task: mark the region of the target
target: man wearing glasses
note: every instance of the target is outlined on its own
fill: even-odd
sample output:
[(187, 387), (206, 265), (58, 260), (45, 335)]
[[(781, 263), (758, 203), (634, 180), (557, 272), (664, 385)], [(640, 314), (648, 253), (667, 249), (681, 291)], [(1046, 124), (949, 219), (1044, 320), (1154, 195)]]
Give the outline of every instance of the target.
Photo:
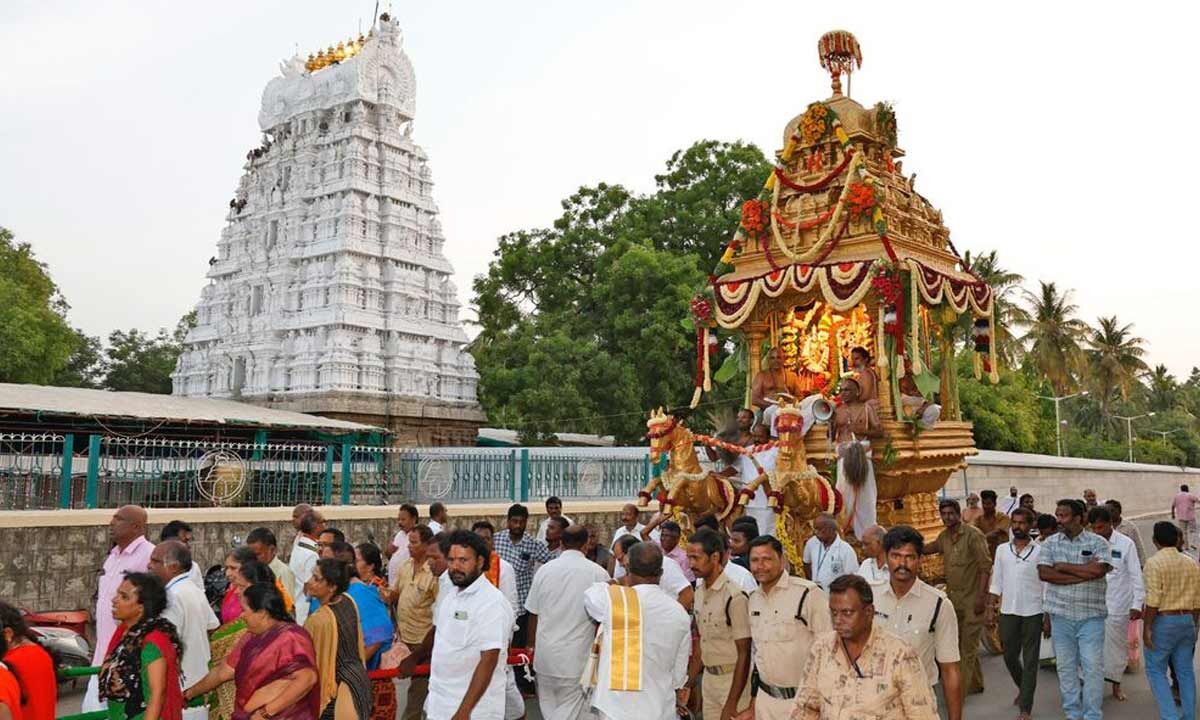
[(820, 720), (824, 718), (853, 718), (860, 720), (933, 720), (938, 717), (928, 682), (919, 658), (907, 643), (873, 623), (875, 612), (872, 589), (865, 579), (857, 575), (842, 575), (829, 584), (829, 602), (833, 631), (819, 636), (814, 642), (793, 716), (797, 720)]

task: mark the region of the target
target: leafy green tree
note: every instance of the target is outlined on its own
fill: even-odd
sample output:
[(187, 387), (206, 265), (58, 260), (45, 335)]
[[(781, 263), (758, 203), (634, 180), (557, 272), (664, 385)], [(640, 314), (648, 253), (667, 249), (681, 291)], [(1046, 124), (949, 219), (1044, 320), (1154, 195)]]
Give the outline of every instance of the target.
[(1128, 401), (1131, 389), (1138, 383), (1139, 375), (1149, 370), (1143, 359), (1145, 340), (1132, 334), (1132, 324), (1120, 325), (1116, 316), (1098, 318), (1098, 325), (1087, 334), (1085, 355), (1089, 371), (1089, 381), (1100, 407), (1101, 414), (1106, 417), (1111, 414), (1111, 404), (1117, 398)]
[(68, 306), (44, 264), (36, 259), (30, 245), (26, 243), (16, 243), (10, 231), (0, 226), (0, 308), (4, 308), (0, 315), (0, 382), (46, 384), (66, 367), (76, 345), (74, 333), (66, 320)]
[(976, 446), (982, 449), (1052, 454), (1056, 452), (1055, 444), (1053, 408), (1048, 411), (1037, 397), (1038, 391), (1027, 373), (1001, 368), (999, 385), (992, 385), (987, 379), (975, 380), (969, 358), (963, 357), (958, 360), (958, 383), (963, 419), (973, 421)]
[(1027, 359), (1044, 379), (1048, 380), (1056, 395), (1064, 395), (1076, 387), (1078, 374), (1082, 366), (1082, 354), (1080, 343), (1087, 329), (1087, 325), (1076, 317), (1079, 308), (1071, 301), (1071, 290), (1060, 292), (1055, 283), (1041, 281), (1038, 295), (1025, 291), (1026, 300), (1029, 304), (1030, 323), (1021, 341), (1027, 345)]
[(1155, 365), (1146, 378), (1149, 409), (1156, 412), (1163, 412), (1176, 407), (1180, 399), (1180, 389), (1175, 378), (1164, 365)]
[[(761, 152), (750, 144), (703, 141), (672, 156), (651, 195), (634, 195), (621, 186), (603, 184), (582, 188), (562, 202), (563, 212), (551, 227), (520, 230), (501, 237), (488, 273), (475, 279), (473, 286), (481, 331), (471, 346), (480, 375), (480, 399), (492, 422), (518, 428), (524, 438), (545, 441), (553, 430), (610, 433), (628, 441), (644, 433), (644, 414), (650, 407), (683, 405), (691, 396), (695, 355), (695, 334), (680, 324), (689, 314), (689, 303), (737, 225), (743, 198), (755, 195), (771, 167)], [(709, 403), (740, 399), (745, 381), (739, 378), (715, 389)], [(723, 360), (724, 349), (711, 361), (714, 372)]]
[(137, 329), (126, 331), (115, 330), (109, 336), (106, 354), (106, 368), (103, 385), (108, 390), (170, 394), (172, 390), (171, 376), (182, 349), (182, 342), (188, 332), (196, 323), (196, 312), (192, 311), (182, 317), (172, 332), (162, 328), (153, 336)]
[(100, 388), (105, 371), (105, 358), (102, 340), (96, 336), (89, 336), (77, 327), (73, 332), (74, 348), (65, 366), (54, 375), (49, 384), (62, 387)]

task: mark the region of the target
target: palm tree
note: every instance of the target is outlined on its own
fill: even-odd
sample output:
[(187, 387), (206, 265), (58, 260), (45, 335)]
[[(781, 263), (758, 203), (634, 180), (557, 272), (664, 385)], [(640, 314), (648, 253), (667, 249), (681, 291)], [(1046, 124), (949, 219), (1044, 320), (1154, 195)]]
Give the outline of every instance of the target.
[(1128, 400), (1131, 388), (1136, 385), (1140, 374), (1147, 372), (1149, 368), (1142, 358), (1145, 354), (1144, 339), (1132, 335), (1133, 324), (1121, 325), (1115, 316), (1099, 318), (1097, 326), (1090, 331), (1086, 339), (1086, 355), (1091, 383), (1094, 388), (1103, 415), (1108, 416), (1111, 402), (1119, 396), (1121, 400)]
[(1026, 357), (1043, 377), (1050, 383), (1057, 395), (1065, 395), (1077, 386), (1077, 374), (1082, 366), (1082, 354), (1079, 343), (1088, 329), (1086, 324), (1075, 316), (1079, 308), (1071, 302), (1072, 291), (1068, 290), (1060, 293), (1055, 283), (1041, 281), (1038, 295), (1025, 290), (1025, 298), (1029, 305), (1027, 331), (1021, 338), (1021, 343), (1028, 346)]
[(1031, 319), (1028, 311), (1016, 303), (1014, 297), (1024, 279), (1022, 275), (1002, 269), (999, 264), (996, 250), (973, 257), (968, 250), (963, 259), (965, 266), (981, 279), (987, 282), (993, 291), (995, 324), (993, 341), (997, 343), (997, 351), (1000, 358), (1006, 365), (1011, 366), (1018, 360), (1022, 350), (1021, 344), (1012, 332), (1015, 327), (1028, 326)]
[(1154, 367), (1147, 376), (1147, 389), (1149, 410), (1158, 412), (1172, 409), (1177, 405), (1179, 388), (1176, 379), (1165, 366), (1160, 364)]

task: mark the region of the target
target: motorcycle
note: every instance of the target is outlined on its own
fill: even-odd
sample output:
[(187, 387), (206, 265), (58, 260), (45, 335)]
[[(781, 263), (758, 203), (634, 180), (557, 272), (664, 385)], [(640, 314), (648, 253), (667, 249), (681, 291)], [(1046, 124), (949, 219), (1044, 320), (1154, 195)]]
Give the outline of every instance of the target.
[[(41, 613), (22, 611), (27, 625), (39, 644), (54, 658), (56, 666), (60, 669), (79, 667), (87, 667), (92, 665), (92, 648), (87, 639), (86, 632), (89, 615), (88, 611), (54, 611)], [(60, 683), (70, 683), (74, 688), (80, 678), (65, 678), (60, 675)]]

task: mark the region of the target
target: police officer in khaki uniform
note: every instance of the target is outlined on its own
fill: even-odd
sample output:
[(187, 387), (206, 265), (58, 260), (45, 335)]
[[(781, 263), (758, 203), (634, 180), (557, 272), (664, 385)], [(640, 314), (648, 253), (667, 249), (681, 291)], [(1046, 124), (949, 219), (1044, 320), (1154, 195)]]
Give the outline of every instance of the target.
[(918, 576), (924, 544), (923, 536), (912, 527), (899, 524), (884, 534), (883, 543), (889, 570), (889, 582), (874, 587), (875, 623), (910, 645), (919, 657), (931, 688), (937, 684), (940, 671), (948, 720), (961, 720), (963, 703), (958, 628), (954, 607), (945, 594), (920, 580)]
[(795, 705), (812, 643), (815, 636), (832, 630), (828, 599), (824, 591), (811, 581), (790, 575), (786, 572), (783, 547), (776, 538), (765, 534), (750, 542), (750, 566), (759, 586), (749, 597), (751, 635), (754, 641), (757, 691), (751, 702), (751, 709), (736, 720), (789, 720)]
[(724, 558), (727, 548), (726, 537), (709, 528), (702, 528), (691, 535), (687, 548), (689, 564), (697, 579), (694, 607), (700, 647), (698, 663), (693, 659), (693, 676), (699, 674), (699, 665), (703, 666), (702, 695), (704, 720), (729, 720), (749, 706), (751, 647), (747, 594), (724, 572)]

